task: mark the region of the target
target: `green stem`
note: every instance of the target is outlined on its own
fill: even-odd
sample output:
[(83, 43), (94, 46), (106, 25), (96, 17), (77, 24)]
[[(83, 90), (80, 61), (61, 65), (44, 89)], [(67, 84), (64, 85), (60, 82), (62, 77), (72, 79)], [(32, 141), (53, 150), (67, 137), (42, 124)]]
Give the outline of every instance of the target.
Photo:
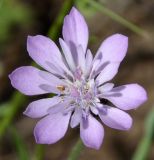
[(57, 17), (53, 23), (53, 24), (49, 30), (48, 35), (50, 37), (53, 39), (57, 39), (57, 35), (59, 35), (63, 21), (63, 20), (65, 16), (71, 8), (74, 2), (74, 0), (65, 0), (59, 13)]
[(148, 37), (148, 34), (142, 29), (136, 25), (122, 17), (116, 13), (105, 6), (101, 3), (100, 5), (100, 3), (93, 0), (83, 0), (84, 2), (89, 4), (93, 7), (109, 17), (113, 20), (121, 24), (134, 32), (139, 35), (144, 37)]
[(35, 156), (34, 154), (35, 158), (34, 156), (33, 160), (43, 160), (44, 159), (45, 149), (44, 145), (38, 144), (37, 146), (36, 144)]
[(11, 132), (13, 138), (12, 139), (13, 145), (14, 143), (14, 148), (15, 148), (18, 155), (18, 159), (23, 160), (29, 160), (30, 158), (29, 159), (29, 154), (28, 154), (26, 145), (25, 145), (23, 140), (21, 136), (19, 134), (17, 130), (16, 130), (13, 126), (9, 128)]
[(79, 138), (72, 150), (69, 155), (67, 160), (77, 160), (79, 157), (84, 147), (82, 142), (80, 138)]
[(132, 160), (143, 160), (147, 159), (148, 154), (150, 150), (151, 146), (153, 142), (154, 134), (154, 109), (152, 109), (148, 115), (147, 120), (146, 118), (145, 129), (145, 134), (143, 138), (141, 140), (133, 157)]
[(0, 138), (4, 135), (6, 130), (9, 126), (12, 121), (17, 113), (19, 109), (22, 105), (23, 104), (25, 103), (26, 99), (26, 97), (18, 92), (15, 92), (12, 97), (10, 101), (8, 103), (10, 109), (7, 113), (3, 118), (0, 123)]

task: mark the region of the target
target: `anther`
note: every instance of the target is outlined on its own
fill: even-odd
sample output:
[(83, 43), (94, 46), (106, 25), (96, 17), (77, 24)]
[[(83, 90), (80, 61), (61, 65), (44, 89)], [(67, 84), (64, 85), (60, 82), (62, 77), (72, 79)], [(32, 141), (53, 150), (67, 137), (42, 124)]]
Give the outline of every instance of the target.
[(59, 91), (63, 92), (65, 90), (65, 86), (61, 85), (59, 85), (56, 87)]

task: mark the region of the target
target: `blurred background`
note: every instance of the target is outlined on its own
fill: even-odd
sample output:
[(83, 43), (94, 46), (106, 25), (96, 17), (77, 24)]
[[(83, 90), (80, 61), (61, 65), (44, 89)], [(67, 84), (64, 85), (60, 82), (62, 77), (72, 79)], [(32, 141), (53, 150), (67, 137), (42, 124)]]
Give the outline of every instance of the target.
[(69, 12), (70, 8), (74, 5), (83, 13), (88, 24), (90, 33), (89, 47), (94, 54), (100, 44), (106, 37), (116, 33), (121, 33), (129, 37), (129, 47), (127, 55), (120, 68), (119, 72), (113, 81), (118, 85), (130, 83), (138, 83), (144, 87), (148, 93), (148, 101), (136, 110), (128, 111), (134, 120), (133, 126), (128, 132), (119, 131), (111, 129), (105, 126), (105, 136), (103, 144), (100, 150), (96, 151), (88, 148), (84, 148), (78, 158), (80, 160), (154, 160), (154, 74), (154, 0), (0, 0), (0, 160), (66, 160), (69, 154), (76, 142), (79, 136), (79, 128), (69, 129), (64, 139), (53, 145), (36, 145), (33, 135), (33, 129), (37, 121), (26, 117), (22, 114), (29, 102), (39, 98), (37, 97), (28, 97), (21, 94), (13, 89), (8, 78), (8, 74), (12, 72), (17, 67), (25, 65), (29, 65), (33, 62), (28, 55), (26, 49), (26, 41), (28, 35), (33, 35), (40, 34), (48, 36), (52, 39), (57, 42), (59, 36), (61, 36), (61, 28), (64, 16)]

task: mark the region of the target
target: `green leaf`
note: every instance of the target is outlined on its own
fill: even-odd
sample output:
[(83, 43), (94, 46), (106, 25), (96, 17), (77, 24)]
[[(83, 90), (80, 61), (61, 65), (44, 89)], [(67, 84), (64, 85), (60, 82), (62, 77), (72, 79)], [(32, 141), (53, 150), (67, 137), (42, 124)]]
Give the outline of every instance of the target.
[(108, 8), (106, 6), (99, 2), (92, 0), (82, 0), (84, 4), (85, 3), (88, 4), (94, 8), (98, 11), (102, 12), (104, 14), (109, 17), (113, 20), (117, 22), (126, 27), (135, 33), (143, 37), (148, 38), (149, 36), (147, 32), (146, 32), (142, 29), (136, 25), (129, 21), (124, 18)]
[(12, 141), (14, 145), (18, 155), (18, 159), (21, 160), (30, 160), (29, 153), (28, 155), (27, 149), (24, 143), (22, 138), (20, 136), (17, 131), (14, 127), (12, 127), (10, 128), (12, 136)]
[(82, 142), (80, 137), (79, 137), (76, 143), (72, 149), (69, 155), (67, 160), (77, 160), (79, 157), (84, 148), (84, 146)]
[[(18, 92), (15, 92), (12, 97), (10, 101), (6, 103), (6, 106), (10, 109), (6, 112), (5, 112), (6, 114), (5, 115), (0, 122), (0, 139), (3, 136), (6, 130), (9, 126), (17, 113), (19, 109), (22, 105), (22, 104), (26, 102), (27, 98), (26, 100), (26, 97)], [(4, 107), (3, 105), (2, 107)]]
[(45, 146), (40, 144), (37, 144), (35, 149), (34, 156), (33, 160), (44, 160), (45, 148)]
[(132, 159), (133, 160), (146, 160), (152, 144), (153, 143), (154, 133), (154, 108), (152, 108), (152, 109), (149, 113), (145, 122), (145, 130), (144, 137), (143, 137), (138, 145), (137, 149), (136, 150)]
[(0, 2), (0, 42), (2, 42), (6, 40), (10, 35), (10, 31), (11, 27), (15, 24), (17, 25), (21, 25), (22, 24), (24, 26), (30, 23), (31, 17), (31, 12), (29, 8), (23, 5), (18, 1), (12, 0), (4, 0)]
[(82, 13), (86, 18), (90, 18), (94, 16), (97, 12), (97, 9), (93, 7), (94, 6), (87, 4), (89, 3), (85, 3), (81, 0), (76, 0), (75, 3), (75, 4), (77, 7)]

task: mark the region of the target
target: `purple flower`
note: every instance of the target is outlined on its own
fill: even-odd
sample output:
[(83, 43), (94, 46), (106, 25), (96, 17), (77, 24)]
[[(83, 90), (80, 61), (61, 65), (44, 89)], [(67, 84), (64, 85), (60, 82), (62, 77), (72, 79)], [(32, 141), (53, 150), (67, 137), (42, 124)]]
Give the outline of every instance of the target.
[(29, 104), (24, 114), (32, 118), (42, 118), (36, 125), (34, 132), (36, 142), (42, 144), (51, 144), (56, 142), (64, 136), (68, 128), (69, 122), (70, 120), (70, 126), (73, 128), (80, 125), (80, 136), (84, 144), (88, 147), (96, 149), (99, 149), (102, 143), (104, 135), (104, 130), (102, 124), (94, 117), (98, 116), (104, 124), (112, 128), (122, 130), (129, 130), (132, 124), (132, 117), (122, 110), (128, 110), (136, 108), (147, 100), (147, 95), (145, 90), (138, 84), (128, 84), (118, 87), (114, 87), (114, 84), (108, 82), (117, 74), (119, 66), (124, 57), (125, 57), (128, 45), (128, 39), (126, 36), (119, 34), (115, 34), (106, 39), (101, 45), (94, 58), (91, 52), (87, 47), (88, 39), (88, 28), (83, 16), (79, 12), (78, 10), (73, 7), (69, 14), (65, 17), (64, 21), (62, 35), (63, 33), (63, 39), (59, 39), (62, 52), (61, 52), (52, 40), (46, 37), (40, 35), (34, 36), (29, 36), (27, 42), (27, 49), (30, 56), (36, 63), (47, 71), (44, 71), (31, 66), (27, 66), (21, 67), (12, 72), (9, 76), (11, 80), (12, 86), (21, 92), (26, 95), (36, 95), (50, 93), (56, 94), (56, 96), (35, 101)]

